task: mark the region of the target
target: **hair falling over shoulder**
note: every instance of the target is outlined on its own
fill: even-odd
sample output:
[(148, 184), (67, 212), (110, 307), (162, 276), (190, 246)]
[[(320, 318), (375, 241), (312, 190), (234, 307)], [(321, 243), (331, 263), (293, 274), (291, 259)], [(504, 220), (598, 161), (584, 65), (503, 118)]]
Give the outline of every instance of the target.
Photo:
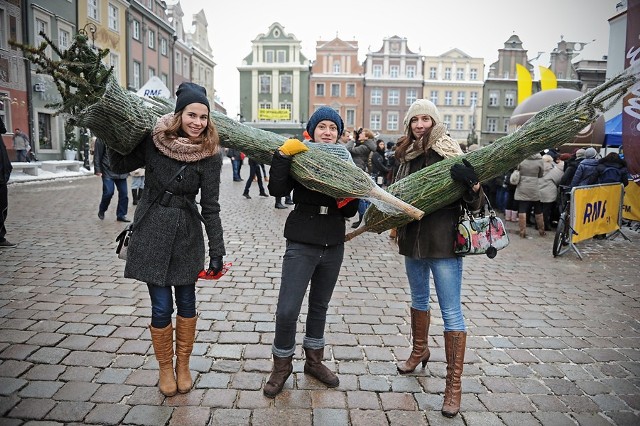
[[(206, 128), (197, 140), (197, 142), (202, 143), (202, 150), (210, 150), (214, 152), (218, 152), (220, 145), (217, 129), (210, 117), (209, 117)], [(181, 111), (174, 114), (174, 115), (164, 132), (166, 137), (169, 139), (177, 139), (180, 135), (180, 131), (182, 126)]]

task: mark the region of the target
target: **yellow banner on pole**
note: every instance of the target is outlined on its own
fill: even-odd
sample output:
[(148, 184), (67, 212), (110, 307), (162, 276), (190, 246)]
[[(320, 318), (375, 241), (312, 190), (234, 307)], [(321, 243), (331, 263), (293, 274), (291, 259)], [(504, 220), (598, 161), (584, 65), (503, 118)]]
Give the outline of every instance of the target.
[(625, 188), (625, 193), (623, 201), (623, 218), (629, 220), (640, 221), (640, 183), (630, 181), (628, 185)]
[(620, 229), (622, 198), (624, 188), (622, 184), (605, 184), (603, 185), (587, 186), (574, 188), (572, 201), (573, 205), (573, 229), (578, 233), (572, 236), (572, 242), (575, 243), (588, 239), (599, 234), (606, 234)]
[(288, 109), (258, 109), (258, 120), (290, 120), (290, 115), (291, 111)]
[(522, 103), (526, 99), (531, 96), (532, 92), (532, 78), (530, 73), (528, 69), (524, 66), (520, 64), (516, 64), (517, 82), (518, 96), (518, 105)]
[(540, 76), (541, 90), (550, 90), (557, 89), (557, 79), (553, 71), (548, 68), (543, 66), (539, 66)]

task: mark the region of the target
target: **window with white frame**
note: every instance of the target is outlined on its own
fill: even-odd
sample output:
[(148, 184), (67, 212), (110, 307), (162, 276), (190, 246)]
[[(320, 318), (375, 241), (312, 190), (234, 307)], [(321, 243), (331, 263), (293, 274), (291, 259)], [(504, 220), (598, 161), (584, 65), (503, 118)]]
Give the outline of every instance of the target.
[(168, 84), (168, 75), (166, 73), (162, 73), (160, 78), (164, 85), (167, 86)]
[(140, 87), (141, 71), (141, 63), (134, 60), (133, 65), (133, 86), (135, 89), (139, 89)]
[(415, 89), (407, 89), (406, 92), (406, 100), (405, 105), (409, 106), (410, 105), (417, 100), (417, 90)]
[(389, 89), (388, 93), (388, 97), (387, 104), (390, 105), (399, 105), (400, 91), (399, 89)]
[(175, 69), (177, 74), (181, 74), (181, 68), (182, 70), (181, 63), (181, 52), (177, 51), (175, 53)]
[(438, 105), (438, 91), (436, 90), (432, 90), (430, 93), (430, 100), (434, 105)]
[(473, 106), (477, 105), (478, 101), (478, 92), (474, 91), (470, 93), (470, 105)]
[(504, 119), (503, 127), (503, 131), (504, 133), (508, 133), (510, 121), (509, 117)]
[(59, 27), (58, 30), (58, 41), (59, 47), (61, 50), (65, 50), (69, 47), (71, 35), (69, 31), (64, 30)]
[(0, 29), (0, 49), (7, 49), (7, 35), (5, 30), (8, 26), (8, 22), (6, 22), (6, 15), (5, 10), (0, 8), (0, 25), (3, 29)]
[(387, 115), (387, 126), (386, 126), (388, 131), (397, 131), (399, 128), (399, 116), (398, 112), (389, 112)]
[(259, 109), (272, 109), (271, 107), (271, 103), (269, 102), (260, 102), (259, 105)]
[(347, 83), (346, 86), (346, 96), (349, 97), (355, 97), (356, 95), (356, 88), (355, 84), (351, 83)]
[(515, 101), (516, 93), (513, 91), (509, 91), (505, 92), (505, 100), (504, 105), (507, 107), (511, 107), (515, 106)]
[(379, 113), (371, 113), (370, 116), (370, 123), (369, 128), (372, 130), (381, 130), (381, 114)]
[(406, 68), (406, 74), (407, 78), (414, 78), (416, 75), (416, 69), (415, 65), (407, 65)]
[(446, 66), (444, 74), (444, 79), (447, 80), (451, 80), (451, 68)]
[(466, 92), (462, 91), (459, 91), (457, 95), (457, 105), (460, 106), (464, 106), (465, 104), (466, 96)]
[(289, 111), (289, 116), (288, 120), (291, 120), (292, 116), (292, 104), (289, 102), (280, 102), (279, 107), (279, 109), (285, 110), (285, 109)]
[[(13, 128), (12, 124), (11, 124), (9, 115), (8, 114), (10, 111), (10, 101), (8, 92), (0, 92), (0, 117), (8, 130)], [(0, 13), (2, 12), (0, 9)]]
[(259, 76), (259, 93), (263, 94), (267, 94), (271, 93), (271, 75), (266, 75), (264, 74)]
[(285, 63), (286, 61), (286, 51), (284, 50), (278, 50), (277, 53), (277, 63)]
[(267, 63), (272, 63), (274, 62), (275, 52), (272, 50), (265, 50), (264, 53), (264, 61)]
[(478, 70), (475, 68), (471, 68), (470, 71), (470, 80), (477, 80), (478, 76)]
[(346, 122), (345, 121), (346, 126), (353, 126), (355, 125), (355, 121), (356, 111), (353, 109), (347, 109), (345, 114)]
[(132, 38), (138, 41), (140, 40), (141, 33), (140, 35), (140, 22), (136, 20), (133, 20), (132, 23)]
[(43, 19), (37, 18), (35, 20), (35, 26), (36, 34), (35, 32), (36, 45), (40, 45), (41, 43), (45, 42), (45, 39), (39, 34), (42, 32), (46, 34), (48, 34), (49, 23)]
[(372, 89), (371, 92), (371, 104), (374, 105), (381, 105), (382, 103), (382, 89)]
[(119, 29), (119, 12), (118, 8), (110, 3), (108, 5), (108, 28), (114, 31), (118, 31)]
[(163, 37), (160, 41), (160, 49), (161, 53), (163, 56), (167, 56), (168, 52), (168, 41), (167, 39)]
[(189, 59), (188, 57), (183, 55), (183, 71), (182, 75), (187, 78), (190, 77), (190, 68)]
[(430, 67), (429, 74), (429, 78), (432, 79), (436, 79), (437, 74), (437, 70), (436, 67)]
[(156, 75), (156, 70), (154, 68), (150, 67), (149, 66), (148, 73), (148, 79), (150, 79)]
[(382, 77), (382, 65), (373, 65), (373, 77)]
[(496, 118), (487, 118), (487, 124), (486, 129), (487, 127), (487, 132), (492, 133), (498, 132), (497, 131), (497, 123), (498, 119)]
[(458, 130), (463, 130), (464, 122), (464, 115), (456, 115), (456, 120), (455, 129)]
[(292, 92), (292, 75), (288, 74), (282, 74), (284, 75), (280, 75), (280, 93), (283, 94), (291, 94)]
[(489, 94), (489, 106), (498, 106), (499, 104), (499, 92), (497, 91), (490, 91)]
[(462, 68), (457, 68), (456, 71), (456, 80), (464, 80), (464, 69)]
[(148, 47), (155, 50), (155, 31), (151, 30), (148, 30)]
[(393, 78), (398, 78), (399, 76), (399, 66), (397, 65), (394, 65), (390, 66), (390, 77)]
[(446, 114), (446, 115), (443, 116), (443, 123), (447, 130), (451, 128), (451, 115)]
[(452, 105), (452, 97), (453, 99), (452, 91), (445, 91), (444, 98), (444, 105)]
[(340, 84), (338, 83), (332, 83), (331, 86), (331, 97), (339, 97), (340, 95)]
[(325, 84), (323, 83), (316, 83), (315, 88), (315, 95), (318, 96), (322, 97), (325, 96)]
[(119, 55), (115, 53), (110, 52), (109, 55), (109, 61), (108, 66), (113, 67), (113, 71), (112, 74), (116, 79), (118, 81), (120, 80), (119, 69)]
[(333, 66), (333, 73), (335, 74), (339, 74), (341, 71), (341, 65), (339, 61), (334, 61)]
[(44, 112), (38, 112), (38, 145), (40, 149), (53, 149), (52, 130), (52, 115)]
[(99, 22), (100, 20), (99, 9), (100, 9), (99, 4), (99, 0), (87, 0), (87, 7), (88, 17), (94, 20)]

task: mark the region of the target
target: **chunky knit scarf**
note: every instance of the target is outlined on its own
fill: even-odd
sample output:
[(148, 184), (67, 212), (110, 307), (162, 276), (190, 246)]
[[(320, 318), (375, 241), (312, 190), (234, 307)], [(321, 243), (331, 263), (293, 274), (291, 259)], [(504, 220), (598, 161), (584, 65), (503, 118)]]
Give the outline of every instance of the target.
[(210, 150), (204, 150), (200, 142), (191, 140), (187, 137), (168, 138), (165, 133), (166, 130), (173, 119), (174, 113), (169, 113), (159, 118), (157, 123), (153, 131), (153, 142), (160, 152), (170, 158), (183, 162), (195, 162), (205, 158), (213, 156), (216, 152), (217, 148)]
[(432, 149), (445, 159), (458, 156), (463, 154), (459, 144), (448, 136), (444, 125), (440, 123), (435, 125), (430, 133), (427, 142), (422, 138), (419, 140), (414, 140), (408, 148), (403, 158), (400, 159), (400, 165), (396, 177), (396, 181), (409, 175), (410, 170), (409, 163), (416, 158), (425, 153), (430, 149)]

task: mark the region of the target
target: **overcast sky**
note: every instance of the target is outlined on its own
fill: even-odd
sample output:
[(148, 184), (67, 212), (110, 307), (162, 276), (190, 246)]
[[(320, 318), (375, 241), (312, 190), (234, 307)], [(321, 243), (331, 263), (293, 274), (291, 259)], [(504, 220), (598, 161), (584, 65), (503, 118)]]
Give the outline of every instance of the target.
[(251, 53), (252, 42), (258, 35), (266, 33), (272, 23), (279, 22), (287, 33), (292, 34), (301, 42), (303, 54), (310, 60), (315, 59), (315, 47), (318, 40), (330, 41), (337, 36), (343, 40), (358, 40), (359, 60), (363, 62), (368, 50), (377, 51), (382, 47), (383, 38), (396, 35), (407, 39), (409, 49), (427, 56), (437, 56), (453, 48), (457, 48), (474, 58), (484, 58), (485, 76), (490, 64), (498, 60), (498, 51), (513, 33), (519, 36), (531, 60), (541, 52), (545, 52), (533, 65), (549, 66), (549, 52), (555, 48), (562, 35), (566, 41), (591, 42), (576, 59), (601, 59), (608, 51), (609, 18), (616, 14), (615, 6), (620, 0), (450, 0), (433, 1), (399, 0), (324, 0), (319, 2), (246, 0), (231, 2), (196, 0), (180, 0), (185, 16), (185, 27), (190, 29), (192, 15), (204, 9), (208, 23), (209, 40), (215, 61), (214, 82), (217, 93), (229, 116), (235, 117), (239, 110), (239, 74), (237, 68), (245, 57)]

